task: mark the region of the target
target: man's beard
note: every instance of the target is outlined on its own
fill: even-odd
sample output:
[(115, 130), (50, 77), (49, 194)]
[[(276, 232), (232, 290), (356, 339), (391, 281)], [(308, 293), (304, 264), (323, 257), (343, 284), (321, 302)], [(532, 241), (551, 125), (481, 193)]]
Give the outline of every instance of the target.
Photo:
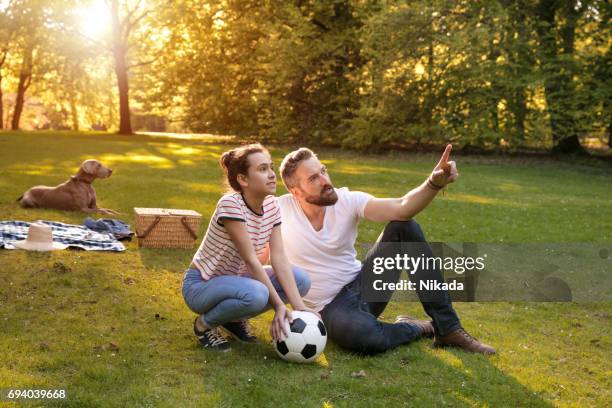
[(337, 202), (338, 198), (337, 194), (334, 188), (330, 185), (326, 185), (322, 190), (319, 195), (305, 196), (305, 201), (311, 204), (321, 206), (329, 206), (333, 205)]

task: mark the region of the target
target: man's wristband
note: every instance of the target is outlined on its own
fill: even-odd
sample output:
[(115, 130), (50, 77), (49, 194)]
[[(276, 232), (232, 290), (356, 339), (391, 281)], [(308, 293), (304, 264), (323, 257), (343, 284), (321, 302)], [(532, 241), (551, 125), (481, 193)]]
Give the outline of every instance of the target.
[(431, 177), (428, 177), (427, 183), (430, 188), (434, 190), (438, 191), (444, 188), (444, 186), (439, 186), (432, 182)]

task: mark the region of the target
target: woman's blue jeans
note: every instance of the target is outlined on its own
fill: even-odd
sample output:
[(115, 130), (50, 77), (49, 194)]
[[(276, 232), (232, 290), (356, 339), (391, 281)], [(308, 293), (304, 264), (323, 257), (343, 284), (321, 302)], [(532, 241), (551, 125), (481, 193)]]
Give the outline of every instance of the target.
[[(194, 312), (200, 315), (204, 315), (203, 319), (209, 327), (214, 327), (231, 321), (235, 321), (255, 316), (262, 313), (271, 308), (268, 289), (264, 284), (250, 276), (224, 275), (214, 277), (205, 281), (198, 270), (193, 267), (185, 271), (182, 288), (182, 293), (188, 307)], [(304, 296), (310, 288), (310, 279), (307, 272), (293, 265), (292, 269), (300, 296)], [(263, 266), (273, 285), (283, 302), (288, 303), (287, 297), (271, 266)]]

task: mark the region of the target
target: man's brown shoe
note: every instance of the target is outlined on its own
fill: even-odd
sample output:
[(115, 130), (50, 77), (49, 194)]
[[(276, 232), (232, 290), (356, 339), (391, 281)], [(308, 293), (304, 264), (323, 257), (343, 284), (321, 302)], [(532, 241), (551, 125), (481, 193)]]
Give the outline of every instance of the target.
[(420, 320), (408, 315), (398, 315), (396, 318), (395, 323), (409, 323), (418, 326), (422, 331), (422, 336), (430, 338), (434, 337), (434, 328), (431, 321), (424, 320)]
[(473, 337), (462, 328), (459, 328), (446, 335), (434, 337), (434, 347), (447, 347), (449, 346), (462, 348), (467, 351), (486, 354), (495, 354), (496, 350), (490, 346), (479, 342), (477, 339)]

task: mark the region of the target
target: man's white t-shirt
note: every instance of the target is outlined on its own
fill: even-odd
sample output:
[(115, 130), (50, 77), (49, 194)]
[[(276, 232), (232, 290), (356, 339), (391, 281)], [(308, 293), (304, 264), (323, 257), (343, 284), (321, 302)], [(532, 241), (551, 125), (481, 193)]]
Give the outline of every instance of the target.
[(311, 278), (311, 287), (308, 293), (304, 298), (306, 305), (317, 311), (321, 310), (338, 294), (342, 287), (354, 280), (360, 271), (362, 263), (357, 259), (354, 245), (357, 237), (359, 221), (364, 217), (364, 210), (367, 203), (373, 196), (367, 193), (358, 191), (350, 191), (347, 187), (335, 189), (339, 200), (332, 206), (326, 206), (323, 226), (320, 231), (315, 231), (296, 199), (289, 193), (278, 198), (278, 204), (281, 211), (283, 244), (287, 255), (291, 263), (305, 270)]

